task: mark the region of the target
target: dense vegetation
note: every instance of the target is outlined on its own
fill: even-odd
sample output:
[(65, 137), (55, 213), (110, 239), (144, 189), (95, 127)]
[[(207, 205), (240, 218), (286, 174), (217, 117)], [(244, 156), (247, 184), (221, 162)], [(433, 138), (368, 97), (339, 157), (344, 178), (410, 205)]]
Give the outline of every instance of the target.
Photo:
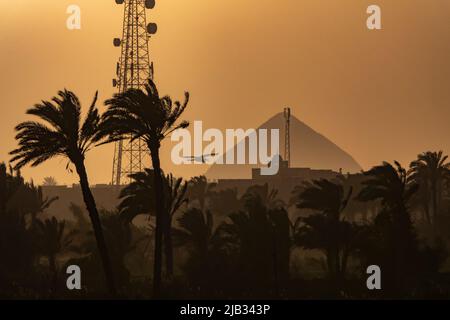
[[(154, 84), (150, 82), (145, 91), (133, 90), (117, 95), (106, 102), (108, 109), (102, 116), (92, 102), (85, 119), (81, 122), (81, 106), (75, 95), (68, 91), (60, 92), (59, 97), (31, 108), (29, 114), (39, 117), (42, 122), (24, 122), (17, 127), (19, 148), (12, 152), (14, 168), (0, 165), (0, 298), (7, 298), (235, 298), (330, 298), (334, 299), (357, 298), (444, 298), (450, 296), (450, 272), (448, 248), (450, 241), (450, 165), (442, 152), (424, 152), (405, 169), (398, 163), (384, 163), (360, 174), (338, 175), (336, 179), (307, 181), (293, 189), (291, 199), (287, 204), (280, 200), (276, 191), (265, 185), (253, 185), (242, 196), (234, 189), (223, 190), (203, 177), (196, 177), (188, 181), (164, 174), (159, 162), (160, 142), (175, 129), (188, 127), (188, 122), (176, 123), (188, 104), (188, 93), (184, 103), (174, 102), (168, 97), (160, 97)], [(131, 183), (122, 190), (120, 204), (115, 212), (98, 210), (90, 189), (84, 162), (86, 152), (99, 144), (113, 142), (123, 138), (142, 139), (147, 144), (154, 168), (133, 175)], [(22, 179), (19, 169), (27, 164), (37, 165), (55, 156), (65, 156), (79, 175), (86, 209), (73, 205), (69, 209), (73, 218), (62, 222), (44, 212), (57, 199), (45, 199), (40, 188)], [(82, 291), (69, 291), (66, 287), (66, 267), (73, 263), (82, 268)], [(366, 286), (366, 267), (377, 264), (382, 269), (382, 291), (369, 291)], [(52, 185), (56, 182), (49, 178), (46, 183)]]

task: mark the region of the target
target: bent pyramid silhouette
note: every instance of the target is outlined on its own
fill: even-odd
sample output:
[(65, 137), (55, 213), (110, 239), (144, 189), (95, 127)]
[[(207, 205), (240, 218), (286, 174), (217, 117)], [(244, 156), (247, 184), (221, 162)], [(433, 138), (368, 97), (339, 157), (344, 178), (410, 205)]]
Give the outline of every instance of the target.
[[(290, 132), (291, 156), (291, 167), (305, 167), (315, 169), (330, 169), (336, 171), (342, 170), (345, 173), (349, 172), (352, 173), (359, 172), (363, 169), (350, 155), (327, 138), (317, 132), (295, 117), (291, 116)], [(205, 174), (208, 179), (242, 179), (251, 177), (251, 169), (261, 165), (238, 164), (232, 165), (225, 165), (213, 164)], [(283, 113), (278, 113), (257, 129), (280, 129), (280, 154), (284, 154), (285, 121)], [(237, 149), (235, 144), (234, 150), (236, 155)]]

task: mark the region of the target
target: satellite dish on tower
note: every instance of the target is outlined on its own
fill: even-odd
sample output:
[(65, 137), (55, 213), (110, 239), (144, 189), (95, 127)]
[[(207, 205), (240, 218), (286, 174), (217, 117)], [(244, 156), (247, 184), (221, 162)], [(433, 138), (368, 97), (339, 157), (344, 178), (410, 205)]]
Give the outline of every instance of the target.
[(147, 32), (150, 34), (156, 34), (158, 28), (156, 23), (149, 23), (147, 26)]
[(155, 0), (146, 0), (145, 3), (146, 10), (147, 9), (153, 9), (155, 6)]
[(114, 38), (113, 43), (115, 47), (120, 47), (121, 45), (121, 39), (117, 38)]

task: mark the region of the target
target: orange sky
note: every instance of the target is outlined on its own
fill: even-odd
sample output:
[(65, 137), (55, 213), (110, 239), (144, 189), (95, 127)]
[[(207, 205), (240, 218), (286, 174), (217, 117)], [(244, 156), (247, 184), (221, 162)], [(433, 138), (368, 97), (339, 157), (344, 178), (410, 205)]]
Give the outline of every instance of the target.
[[(159, 25), (158, 33), (151, 42), (152, 57), (156, 68), (156, 80), (161, 92), (181, 99), (184, 89), (191, 92), (192, 100), (186, 116), (188, 120), (203, 120), (205, 127), (227, 128), (256, 127), (287, 105), (293, 109), (294, 115), (350, 153), (365, 169), (381, 161), (397, 159), (407, 165), (420, 151), (440, 149), (450, 153), (450, 58), (450, 1), (446, 0), (271, 0), (157, 0), (157, 6), (148, 16)], [(24, 114), (26, 109), (42, 99), (49, 99), (60, 89), (66, 87), (78, 94), (87, 107), (96, 90), (100, 90), (100, 101), (105, 101), (114, 91), (111, 84), (120, 50), (112, 46), (112, 39), (121, 34), (122, 7), (115, 5), (113, 0), (16, 0), (12, 1), (0, 0), (0, 87), (2, 105), (0, 159), (6, 162), (10, 157), (6, 154), (15, 147), (13, 127), (19, 122), (27, 119)], [(111, 178), (113, 146), (105, 146), (88, 154), (88, 168), (92, 183), (109, 183)], [(45, 176), (55, 176), (60, 183), (74, 183), (77, 177), (65, 170), (65, 160), (58, 159), (36, 168), (24, 170), (24, 175), (40, 183)], [(382, 7), (383, 31), (368, 31), (365, 25), (366, 9), (372, 3)], [(174, 167), (169, 162), (170, 145), (166, 145), (162, 156), (165, 170), (186, 176), (204, 173), (203, 166)], [(66, 30), (66, 9), (69, 4), (78, 4), (82, 10), (82, 31)]]

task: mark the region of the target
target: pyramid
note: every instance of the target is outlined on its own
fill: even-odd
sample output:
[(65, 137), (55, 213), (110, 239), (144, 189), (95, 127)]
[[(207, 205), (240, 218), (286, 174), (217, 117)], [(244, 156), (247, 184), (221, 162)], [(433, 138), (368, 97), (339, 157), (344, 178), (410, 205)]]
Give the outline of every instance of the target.
[[(339, 172), (340, 169), (345, 173), (349, 172), (352, 173), (359, 172), (363, 169), (350, 155), (324, 136), (317, 132), (295, 117), (291, 116), (290, 128), (291, 160), (291, 167), (304, 167), (314, 169), (330, 169)], [(251, 168), (261, 167), (259, 165), (239, 164), (231, 165), (227, 165), (213, 164), (205, 174), (208, 179), (246, 179), (251, 178)], [(283, 113), (278, 113), (257, 129), (280, 129), (280, 153), (284, 154), (285, 121)], [(237, 150), (235, 145), (235, 155)]]

